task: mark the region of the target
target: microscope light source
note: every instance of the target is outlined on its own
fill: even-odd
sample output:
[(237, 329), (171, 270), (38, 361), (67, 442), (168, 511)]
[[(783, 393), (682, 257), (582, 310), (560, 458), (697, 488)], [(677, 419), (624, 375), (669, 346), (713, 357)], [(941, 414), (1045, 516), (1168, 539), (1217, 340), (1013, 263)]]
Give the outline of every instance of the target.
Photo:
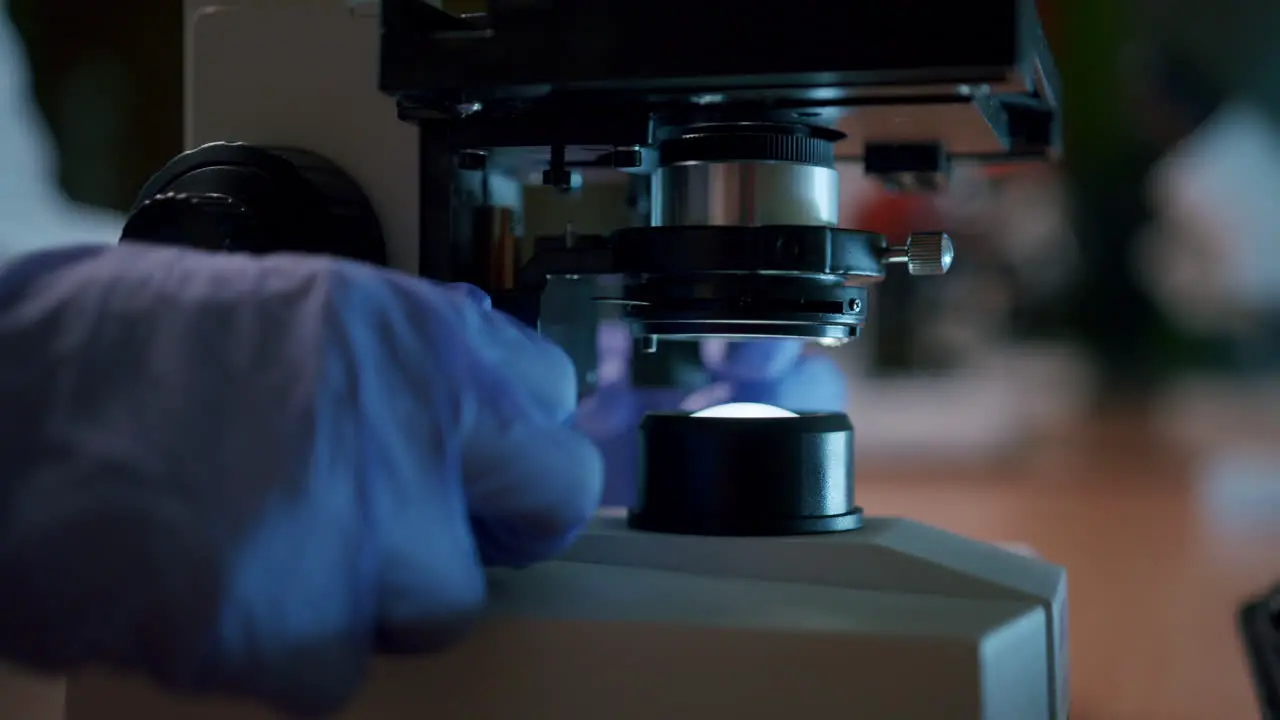
[(770, 404), (750, 402), (733, 402), (712, 406), (693, 413), (693, 417), (720, 418), (736, 418), (741, 419), (798, 417), (797, 413)]

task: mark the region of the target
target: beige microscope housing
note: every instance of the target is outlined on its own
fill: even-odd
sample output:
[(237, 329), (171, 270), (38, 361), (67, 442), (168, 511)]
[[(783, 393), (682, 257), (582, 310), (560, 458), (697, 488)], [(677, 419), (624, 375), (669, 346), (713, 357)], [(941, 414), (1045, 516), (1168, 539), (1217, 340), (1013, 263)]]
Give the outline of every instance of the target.
[[(1066, 573), (1060, 567), (902, 519), (873, 517), (851, 532), (780, 538), (711, 538), (634, 532), (619, 515), (606, 512), (560, 560), (527, 570), (492, 574), (492, 606), (487, 621), (459, 646), (438, 656), (378, 661), (366, 688), (340, 717), (346, 720), (438, 720), (726, 718), (741, 720), (821, 715), (893, 720), (1060, 720), (1068, 718)], [(309, 149), (338, 163), (358, 181), (371, 199), (386, 232), (391, 264), (411, 272), (417, 267), (415, 133), (377, 88), (378, 4), (328, 0), (186, 0), (186, 142), (189, 148), (220, 140)], [(169, 697), (142, 680), (95, 672), (75, 677), (67, 685), (66, 720), (260, 720), (271, 716), (252, 704)]]

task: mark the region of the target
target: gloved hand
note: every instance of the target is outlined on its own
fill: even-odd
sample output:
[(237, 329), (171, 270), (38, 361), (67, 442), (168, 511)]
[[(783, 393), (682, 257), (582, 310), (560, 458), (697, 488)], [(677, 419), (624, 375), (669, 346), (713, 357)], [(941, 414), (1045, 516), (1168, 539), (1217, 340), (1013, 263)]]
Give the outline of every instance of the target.
[(598, 445), (604, 457), (606, 478), (603, 504), (610, 506), (629, 506), (636, 492), (635, 470), (638, 458), (637, 429), (645, 413), (678, 410), (692, 412), (729, 402), (749, 402), (769, 404), (796, 412), (844, 412), (847, 406), (846, 377), (827, 356), (809, 351), (800, 341), (765, 341), (733, 342), (715, 339), (700, 341), (700, 359), (709, 372), (709, 384), (692, 392), (672, 389), (634, 387), (628, 382), (632, 345), (629, 329), (619, 323), (602, 323), (598, 339), (597, 391), (581, 403), (575, 425)]
[(335, 709), (352, 693), (373, 650), (430, 650), (456, 636), (485, 602), (484, 565), (521, 566), (557, 553), (597, 508), (602, 462), (593, 444), (567, 426), (577, 398), (573, 371), (564, 353), (501, 314), (466, 287), (445, 286), (352, 263), (300, 256), (252, 257), (124, 245), (108, 249), (69, 249), (32, 256), (0, 269), (0, 485), (0, 656), (54, 673), (100, 663), (147, 672), (171, 689), (248, 694), (290, 713), (319, 714)]

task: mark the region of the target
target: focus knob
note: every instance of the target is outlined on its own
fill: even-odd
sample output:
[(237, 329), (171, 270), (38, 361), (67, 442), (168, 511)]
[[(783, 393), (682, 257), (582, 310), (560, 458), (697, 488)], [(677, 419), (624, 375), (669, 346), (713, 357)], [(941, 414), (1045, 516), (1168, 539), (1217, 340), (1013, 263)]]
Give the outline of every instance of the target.
[(952, 241), (947, 234), (938, 232), (912, 234), (907, 241), (907, 258), (908, 272), (914, 276), (942, 275), (947, 273), (954, 261), (954, 249)]
[(211, 193), (191, 193), (167, 192), (143, 200), (136, 205), (128, 220), (122, 233), (124, 239), (145, 242), (191, 247), (205, 250), (254, 251), (266, 243), (260, 223), (256, 222), (253, 211), (244, 203), (226, 195)]
[(121, 242), (145, 242), (214, 250), (256, 253), (290, 252), (317, 253), (385, 265), (386, 254), (382, 231), (369, 201), (354, 180), (334, 164), (309, 152), (232, 143), (215, 143), (192, 150), (175, 158), (147, 183), (134, 206), (122, 232)]
[(887, 263), (905, 263), (910, 274), (914, 276), (933, 276), (947, 274), (954, 260), (954, 247), (951, 239), (945, 232), (912, 233), (904, 247), (890, 248), (885, 251), (882, 260)]

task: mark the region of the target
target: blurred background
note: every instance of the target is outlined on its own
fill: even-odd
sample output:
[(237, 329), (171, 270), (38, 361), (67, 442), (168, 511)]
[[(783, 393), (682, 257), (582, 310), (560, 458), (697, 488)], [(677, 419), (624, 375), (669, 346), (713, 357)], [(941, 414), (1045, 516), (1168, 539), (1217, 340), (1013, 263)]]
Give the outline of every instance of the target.
[[(906, 514), (983, 539), (1026, 541), (1071, 571), (1074, 680), (1081, 718), (1257, 717), (1231, 621), (1237, 601), (1280, 576), (1280, 306), (1271, 290), (1280, 285), (1280, 243), (1270, 236), (1220, 243), (1154, 218), (1153, 172), (1228, 88), (1165, 87), (1162, 73), (1143, 73), (1140, 50), (1147, 27), (1133, 19), (1130, 3), (1107, 0), (1045, 0), (1040, 9), (1064, 79), (1066, 153), (1062, 165), (958, 169), (949, 193), (939, 198), (888, 193), (863, 179), (856, 163), (842, 167), (841, 225), (880, 232), (899, 242), (914, 230), (947, 229), (957, 241), (957, 259), (950, 275), (923, 283), (892, 276), (873, 297), (874, 318), (865, 339), (828, 352), (850, 378), (850, 412), (859, 430), (860, 503), (874, 513)], [(182, 3), (171, 0), (9, 0), (8, 10), (29, 54), (34, 99), (57, 144), (57, 177), (71, 202), (125, 212), (144, 181), (182, 148)], [(584, 232), (629, 224), (625, 187), (588, 188), (569, 200), (532, 187), (526, 200), (526, 231), (557, 230), (568, 217)], [(1235, 49), (1187, 30), (1183, 57), (1224, 57)], [(1195, 28), (1208, 6), (1182, 1), (1168, 4), (1169, 22)], [(1242, 171), (1235, 177), (1246, 189), (1269, 181)]]

